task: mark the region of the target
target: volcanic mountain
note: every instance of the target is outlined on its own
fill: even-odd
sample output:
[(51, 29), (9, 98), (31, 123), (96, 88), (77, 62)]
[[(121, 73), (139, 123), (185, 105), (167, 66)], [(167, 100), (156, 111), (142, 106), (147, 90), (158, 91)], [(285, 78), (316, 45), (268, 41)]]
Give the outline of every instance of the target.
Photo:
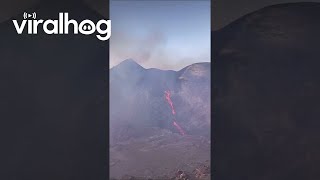
[(320, 48), (320, 23), (318, 23), (320, 16), (320, 3), (291, 3), (271, 6), (259, 10), (243, 17), (212, 34), (213, 60), (214, 65), (213, 74), (213, 109), (214, 127), (212, 136), (214, 140), (214, 158), (213, 162), (214, 168), (214, 178), (222, 180), (238, 179), (253, 180), (264, 180), (268, 179), (279, 180), (320, 179), (319, 169), (320, 165), (320, 143), (319, 139), (320, 117), (320, 70), (319, 52)]
[[(145, 69), (130, 58), (122, 62), (110, 70), (110, 164), (111, 177), (119, 178), (127, 174), (147, 178), (165, 178), (164, 176), (174, 175), (175, 171), (180, 169), (192, 173), (197, 167), (205, 165), (207, 168), (210, 164), (210, 67), (210, 63), (197, 63), (186, 67), (178, 71), (154, 69)], [(174, 109), (177, 114), (173, 114), (165, 94), (166, 91), (170, 93)], [(173, 124), (174, 120), (183, 129), (185, 135), (179, 134), (179, 130)], [(141, 163), (136, 164), (137, 160)]]
[(175, 131), (172, 121), (173, 117), (170, 107), (165, 99), (165, 91), (170, 91), (176, 114), (176, 122), (185, 130), (187, 134), (195, 134), (209, 137), (210, 131), (210, 63), (196, 63), (177, 71), (153, 69), (145, 69), (134, 61), (130, 59), (122, 62), (110, 70), (110, 124), (115, 127), (124, 124), (136, 127), (156, 127), (163, 128)]

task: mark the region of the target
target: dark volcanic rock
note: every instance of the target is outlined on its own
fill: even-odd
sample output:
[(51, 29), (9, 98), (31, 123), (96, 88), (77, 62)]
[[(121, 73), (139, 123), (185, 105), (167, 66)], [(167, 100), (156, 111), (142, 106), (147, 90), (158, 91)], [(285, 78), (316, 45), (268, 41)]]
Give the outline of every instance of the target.
[(213, 32), (213, 60), (214, 66), (213, 75), (214, 91), (213, 134), (214, 143), (213, 162), (215, 179), (224, 180), (287, 180), (320, 179), (320, 143), (319, 139), (320, 117), (320, 63), (319, 59), (320, 41), (320, 23), (318, 23), (320, 16), (320, 3), (294, 3), (268, 7), (247, 15), (217, 32)]

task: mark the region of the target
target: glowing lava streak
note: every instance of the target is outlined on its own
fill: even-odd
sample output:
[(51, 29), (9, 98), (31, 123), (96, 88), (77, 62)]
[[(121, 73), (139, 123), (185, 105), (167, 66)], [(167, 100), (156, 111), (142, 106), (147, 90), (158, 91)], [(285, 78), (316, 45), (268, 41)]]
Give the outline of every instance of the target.
[(179, 131), (181, 135), (185, 135), (185, 133), (181, 127), (175, 122), (177, 121), (174, 121), (173, 124)]
[(173, 116), (174, 114), (175, 116), (175, 112), (172, 100), (171, 99), (171, 95), (170, 91), (165, 91), (165, 97), (171, 108)]
[[(165, 91), (165, 96), (166, 100), (170, 106), (172, 111), (172, 114), (175, 116), (176, 113), (174, 108), (173, 103), (171, 99), (171, 95), (170, 91)], [(173, 124), (177, 129), (180, 133), (181, 135), (185, 135), (185, 132), (184, 131), (178, 124), (175, 120), (174, 118), (173, 123)]]

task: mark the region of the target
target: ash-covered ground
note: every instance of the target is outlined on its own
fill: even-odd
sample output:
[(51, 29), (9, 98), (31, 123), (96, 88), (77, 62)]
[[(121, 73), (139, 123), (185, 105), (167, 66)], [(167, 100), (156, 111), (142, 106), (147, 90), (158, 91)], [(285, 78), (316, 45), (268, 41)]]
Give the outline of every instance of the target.
[[(210, 155), (210, 141), (206, 138), (199, 136), (182, 136), (177, 133), (173, 133), (167, 130), (163, 130), (156, 128), (145, 129), (148, 137), (132, 138), (126, 141), (120, 142), (110, 147), (110, 161), (111, 177), (120, 179), (123, 178), (134, 177), (137, 179), (145, 179), (149, 178), (154, 179), (171, 179), (176, 177), (176, 173), (180, 170), (184, 172), (191, 179), (209, 179)], [(202, 173), (202, 177), (195, 178)]]

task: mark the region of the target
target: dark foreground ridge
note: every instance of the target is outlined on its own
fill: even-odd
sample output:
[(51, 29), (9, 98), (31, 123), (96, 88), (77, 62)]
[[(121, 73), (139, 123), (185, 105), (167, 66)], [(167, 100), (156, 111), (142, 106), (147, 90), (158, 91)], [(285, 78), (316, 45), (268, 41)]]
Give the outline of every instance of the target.
[[(95, 36), (67, 35), (50, 36), (40, 32), (36, 35), (18, 35), (11, 20), (0, 24), (0, 80), (1, 84), (0, 93), (0, 117), (1, 121), (0, 126), (1, 147), (0, 154), (0, 179), (5, 180), (19, 179), (24, 180), (108, 180), (108, 145), (107, 133), (108, 127), (106, 121), (108, 117), (107, 80), (108, 54), (108, 44), (98, 40)], [(93, 20), (98, 20), (103, 18), (80, 2), (64, 2), (58, 3), (43, 3), (36, 7), (25, 11), (28, 12), (37, 12), (38, 17), (44, 19), (57, 18), (59, 12), (69, 12), (76, 19), (87, 18)], [(12, 19), (17, 19), (21, 22), (23, 12)]]
[(267, 7), (245, 16), (222, 29), (212, 34), (213, 40), (213, 84), (214, 88), (213, 117), (213, 168), (214, 179), (225, 180), (283, 180), (320, 179), (320, 140), (320, 120), (320, 73), (319, 69), (320, 65), (320, 24), (318, 20), (320, 16), (320, 3), (292, 3)]

